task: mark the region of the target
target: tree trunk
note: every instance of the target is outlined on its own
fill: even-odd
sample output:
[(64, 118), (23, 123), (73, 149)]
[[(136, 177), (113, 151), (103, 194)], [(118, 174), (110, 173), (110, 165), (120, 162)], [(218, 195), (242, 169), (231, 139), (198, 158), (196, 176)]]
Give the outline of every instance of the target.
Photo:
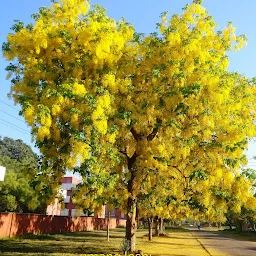
[(155, 236), (159, 236), (159, 220), (157, 215), (155, 218)]
[[(129, 181), (128, 182), (128, 187), (127, 185), (128, 191), (128, 192), (130, 195), (127, 202), (127, 212), (126, 231), (126, 239), (130, 246), (128, 253), (134, 253), (135, 251), (135, 247), (136, 241), (135, 237), (136, 227), (136, 196), (134, 196), (135, 184), (135, 172), (131, 167), (130, 171), (131, 173), (131, 177)], [(128, 162), (128, 168), (129, 166), (129, 160)]]
[(232, 224), (230, 218), (226, 217), (228, 222), (228, 227), (229, 225), (230, 230), (232, 230)]
[(136, 221), (137, 225), (136, 223), (137, 226), (136, 226), (138, 230), (140, 226), (139, 213), (139, 211), (137, 207), (136, 208)]
[(109, 236), (110, 232), (109, 228), (110, 230), (110, 211), (108, 208), (108, 213), (107, 226), (107, 241), (111, 240), (110, 239)]
[(130, 247), (129, 253), (134, 253), (135, 251), (135, 247), (136, 239), (135, 241), (136, 223), (136, 201), (135, 199), (130, 197), (129, 199), (128, 197), (128, 205), (127, 210), (128, 210), (127, 214), (126, 229), (126, 239), (129, 243)]
[(153, 225), (153, 219), (152, 218), (148, 218), (148, 240), (151, 241), (152, 239), (152, 235), (153, 229), (152, 231)]
[(160, 231), (163, 235), (164, 231), (164, 222), (163, 218), (160, 218)]

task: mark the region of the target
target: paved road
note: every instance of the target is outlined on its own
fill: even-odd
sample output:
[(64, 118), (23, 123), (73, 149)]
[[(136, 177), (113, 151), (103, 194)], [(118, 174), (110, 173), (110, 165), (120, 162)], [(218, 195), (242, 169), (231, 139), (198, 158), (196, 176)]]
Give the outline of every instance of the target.
[(204, 230), (198, 231), (194, 229), (190, 229), (190, 230), (192, 234), (200, 243), (211, 256), (256, 256), (256, 242), (247, 241), (243, 241), (232, 239), (233, 238), (222, 237), (214, 233), (205, 231)]

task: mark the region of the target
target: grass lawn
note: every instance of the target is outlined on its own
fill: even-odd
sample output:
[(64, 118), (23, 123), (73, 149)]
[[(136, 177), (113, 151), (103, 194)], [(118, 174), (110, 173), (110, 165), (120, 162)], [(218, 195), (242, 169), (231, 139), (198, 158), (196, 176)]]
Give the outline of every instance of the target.
[(256, 232), (250, 231), (246, 231), (242, 232), (235, 230), (231, 230), (224, 226), (220, 228), (220, 229), (216, 227), (204, 227), (203, 230), (209, 231), (224, 237), (230, 238), (243, 241), (252, 241), (256, 242)]
[(215, 233), (221, 236), (222, 236), (239, 240), (246, 241), (252, 241), (256, 242), (256, 232), (249, 231), (247, 232), (241, 232), (234, 230), (220, 230), (222, 231), (218, 231)]
[[(28, 235), (22, 238), (0, 239), (0, 255), (10, 256), (25, 255), (44, 255), (61, 256), (59, 255), (71, 256), (86, 255), (90, 254), (97, 255), (124, 255), (121, 251), (121, 242), (123, 241), (125, 234), (125, 228), (118, 228), (110, 231), (110, 242), (106, 242), (106, 231), (102, 230), (91, 231), (70, 233), (66, 233), (51, 235)], [(209, 256), (209, 255), (198, 241), (188, 230), (179, 227), (175, 228), (166, 228), (167, 237), (153, 237), (153, 240), (149, 242), (147, 236), (147, 230), (143, 229), (139, 229), (137, 232), (136, 248), (146, 254), (154, 256)], [(256, 241), (256, 234), (251, 232), (239, 233), (235, 231), (210, 231), (222, 236), (229, 237), (240, 240)]]
[[(97, 231), (92, 231), (71, 233), (67, 233), (52, 235), (44, 235), (32, 236), (32, 235), (21, 238), (3, 239), (0, 240), (0, 255), (10, 256), (21, 255), (47, 255), (58, 256), (63, 255), (70, 256), (72, 255), (99, 254), (118, 254), (123, 255), (120, 250), (122, 241), (125, 234), (124, 228), (119, 228), (111, 231), (110, 236), (110, 242), (106, 242), (106, 231), (101, 230)], [(143, 229), (139, 229), (137, 233), (137, 247), (135, 248), (142, 250), (144, 254), (150, 254), (156, 256), (162, 256), (177, 255), (181, 256), (185, 255), (194, 256), (209, 256), (196, 239), (195, 240), (189, 232), (185, 232), (184, 229), (167, 229), (168, 237), (161, 237), (153, 238), (153, 241), (149, 242), (147, 236), (147, 230)]]

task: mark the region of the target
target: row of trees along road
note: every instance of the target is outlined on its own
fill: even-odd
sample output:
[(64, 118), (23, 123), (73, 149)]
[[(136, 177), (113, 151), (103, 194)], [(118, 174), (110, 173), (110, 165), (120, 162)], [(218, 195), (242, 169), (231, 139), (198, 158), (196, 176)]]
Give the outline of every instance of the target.
[(53, 6), (41, 8), (39, 13), (33, 15), (35, 22), (26, 26), (19, 20), (13, 27), (13, 32), (8, 35), (7, 42), (3, 44), (3, 53), (7, 60), (11, 62), (7, 69), (12, 80), (11, 95), (16, 103), (21, 105), (23, 115), (30, 126), (38, 147), (44, 156), (42, 178), (51, 181), (59, 181), (67, 169), (79, 171), (87, 186), (80, 190), (89, 195), (84, 201), (84, 207), (94, 207), (103, 202), (118, 206), (127, 212), (126, 238), (130, 244), (130, 251), (135, 252), (136, 211), (138, 207), (141, 216), (150, 217), (154, 216), (175, 218), (191, 215), (212, 219), (222, 218), (229, 208), (238, 211), (242, 203), (255, 208), (255, 199), (250, 192), (250, 183), (238, 173), (240, 166), (246, 164), (244, 153), (250, 139), (255, 135), (255, 80), (227, 70), (228, 60), (227, 52), (240, 49), (246, 42), (245, 36), (236, 36), (231, 22), (222, 31), (218, 31), (215, 22), (198, 0), (185, 7), (181, 15), (173, 15), (169, 20), (168, 13), (162, 13), (162, 20), (158, 25), (160, 32), (145, 36), (135, 32), (133, 26), (124, 20), (118, 21), (108, 17), (102, 7), (97, 6), (89, 10), (89, 3), (83, 0), (64, 0), (60, 3), (53, 1)]

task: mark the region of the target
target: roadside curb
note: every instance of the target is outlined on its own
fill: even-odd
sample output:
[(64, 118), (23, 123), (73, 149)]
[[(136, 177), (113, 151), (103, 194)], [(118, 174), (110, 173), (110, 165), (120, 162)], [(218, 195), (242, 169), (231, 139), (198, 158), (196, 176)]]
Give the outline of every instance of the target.
[(200, 241), (191, 231), (190, 232), (192, 236), (193, 237), (194, 237), (206, 252), (211, 256), (213, 256), (208, 250)]

